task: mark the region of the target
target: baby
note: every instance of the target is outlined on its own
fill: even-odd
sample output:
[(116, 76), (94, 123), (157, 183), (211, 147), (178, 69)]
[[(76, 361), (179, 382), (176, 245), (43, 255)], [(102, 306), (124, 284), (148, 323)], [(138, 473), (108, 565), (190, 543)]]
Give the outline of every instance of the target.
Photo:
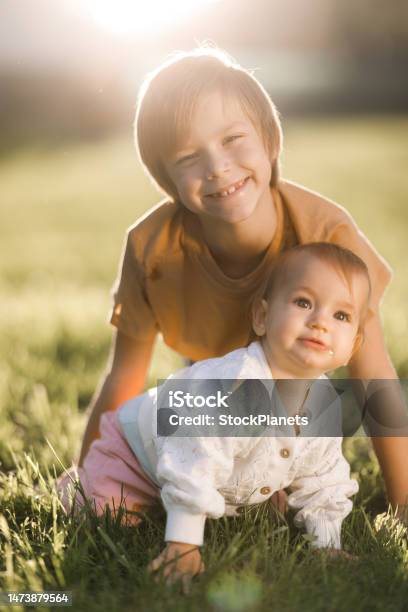
[[(294, 524), (304, 527), (313, 538), (312, 546), (341, 549), (341, 523), (353, 507), (349, 497), (358, 491), (357, 483), (350, 479), (349, 467), (342, 454), (340, 437), (311, 437), (298, 419), (289, 436), (235, 437), (157, 437), (157, 392), (152, 390), (125, 403), (117, 412), (103, 415), (100, 439), (94, 442), (78, 473), (85, 496), (93, 501), (99, 514), (107, 505), (114, 510), (123, 500), (129, 512), (154, 504), (160, 496), (167, 513), (166, 547), (150, 566), (153, 571), (162, 567), (169, 580), (189, 578), (203, 570), (199, 548), (203, 544), (205, 519), (238, 514), (244, 506), (261, 503), (283, 488), (290, 488), (289, 505), (298, 510)], [(325, 378), (324, 374), (348, 363), (361, 343), (370, 294), (370, 282), (367, 268), (361, 259), (348, 250), (329, 243), (309, 243), (286, 251), (278, 257), (262, 294), (253, 305), (253, 329), (257, 339), (247, 346), (221, 357), (198, 362), (175, 375), (172, 379), (249, 379), (274, 380), (288, 414), (313, 413), (313, 397), (311, 379)], [(65, 476), (59, 484), (66, 508), (72, 503), (69, 493), (69, 477)], [(301, 379), (304, 384), (288, 385), (288, 379)]]

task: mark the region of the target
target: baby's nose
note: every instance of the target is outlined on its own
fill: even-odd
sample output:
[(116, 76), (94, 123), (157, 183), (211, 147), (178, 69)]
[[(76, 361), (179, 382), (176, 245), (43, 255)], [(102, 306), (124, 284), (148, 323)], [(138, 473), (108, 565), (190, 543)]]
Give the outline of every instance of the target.
[(316, 321), (317, 320), (310, 322), (310, 328), (318, 330), (318, 331), (327, 332), (327, 326), (322, 320)]

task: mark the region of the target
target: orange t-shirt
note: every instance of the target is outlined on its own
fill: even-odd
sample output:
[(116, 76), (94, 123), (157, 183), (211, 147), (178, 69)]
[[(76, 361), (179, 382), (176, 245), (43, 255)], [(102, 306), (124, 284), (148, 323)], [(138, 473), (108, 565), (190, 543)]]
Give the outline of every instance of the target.
[(198, 360), (219, 356), (247, 344), (251, 326), (250, 311), (253, 298), (267, 276), (270, 265), (279, 252), (297, 244), (320, 241), (331, 242), (350, 249), (364, 260), (368, 267), (372, 284), (370, 310), (374, 312), (391, 277), (390, 268), (356, 225), (348, 212), (341, 207), (317, 194), (291, 182), (282, 180), (272, 193), (277, 212), (277, 228), (268, 249), (259, 265), (245, 277), (234, 279), (226, 276), (218, 266), (204, 240), (198, 217), (180, 204), (165, 201), (150, 210), (129, 229), (120, 272), (114, 291), (114, 303), (111, 321), (121, 332), (142, 342), (150, 340), (160, 331), (166, 344), (188, 358)]

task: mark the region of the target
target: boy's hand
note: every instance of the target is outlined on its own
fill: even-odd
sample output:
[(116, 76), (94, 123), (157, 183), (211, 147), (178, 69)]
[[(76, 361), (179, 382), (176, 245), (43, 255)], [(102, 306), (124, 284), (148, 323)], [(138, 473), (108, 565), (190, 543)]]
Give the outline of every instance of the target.
[(406, 505), (400, 505), (397, 510), (396, 516), (402, 524), (406, 527), (408, 527), (408, 504), (404, 504)]
[(195, 545), (178, 542), (169, 542), (166, 547), (160, 554), (160, 555), (149, 564), (148, 569), (151, 573), (162, 569), (167, 585), (170, 585), (181, 579), (184, 594), (189, 592), (191, 583), (191, 579), (204, 571), (204, 565), (202, 561), (199, 548)]

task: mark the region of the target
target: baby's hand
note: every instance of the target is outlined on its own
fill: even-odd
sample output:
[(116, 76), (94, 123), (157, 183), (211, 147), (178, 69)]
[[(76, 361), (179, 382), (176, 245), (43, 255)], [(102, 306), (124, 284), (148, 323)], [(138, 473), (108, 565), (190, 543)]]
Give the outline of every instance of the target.
[(288, 505), (287, 501), (288, 497), (284, 489), (274, 492), (270, 499), (271, 505), (282, 514), (286, 514), (288, 509)]
[(169, 542), (166, 547), (160, 554), (160, 555), (149, 564), (148, 569), (151, 573), (162, 569), (167, 585), (173, 584), (175, 581), (181, 580), (184, 594), (188, 592), (190, 588), (192, 578), (200, 573), (204, 572), (204, 565), (202, 561), (200, 551), (198, 547), (193, 545), (179, 542)]

